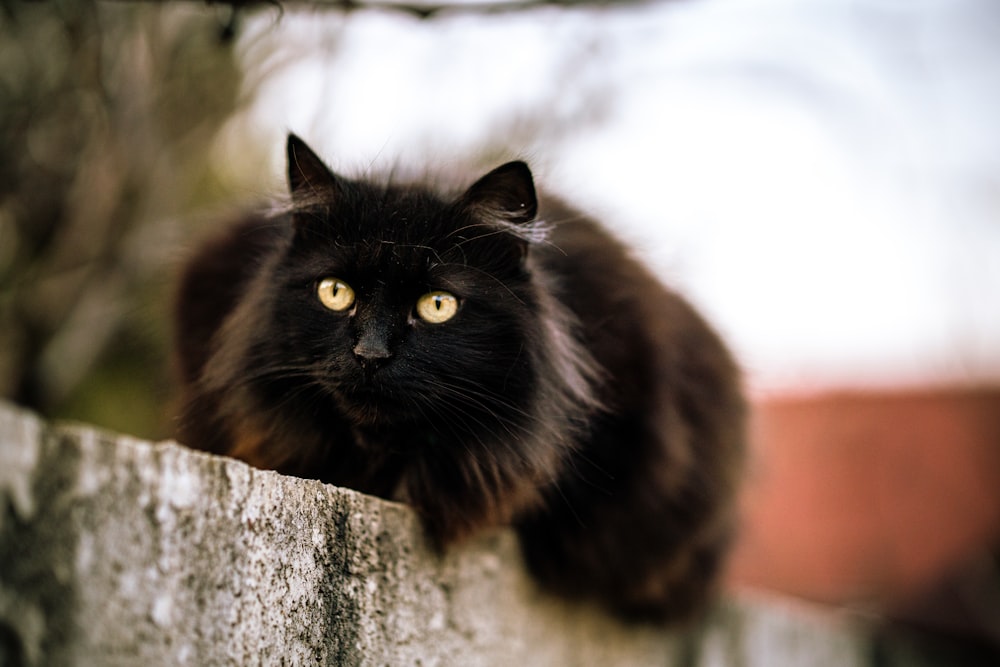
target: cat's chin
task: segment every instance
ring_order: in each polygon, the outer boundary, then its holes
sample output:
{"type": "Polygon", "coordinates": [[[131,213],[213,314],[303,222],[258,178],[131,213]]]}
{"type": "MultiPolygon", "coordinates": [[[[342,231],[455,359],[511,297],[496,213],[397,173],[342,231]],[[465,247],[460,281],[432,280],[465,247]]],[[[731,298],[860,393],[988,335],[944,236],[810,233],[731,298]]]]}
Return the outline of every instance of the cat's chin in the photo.
{"type": "Polygon", "coordinates": [[[351,392],[349,393],[338,391],[335,395],[337,403],[345,417],[356,426],[363,427],[385,426],[405,421],[410,412],[399,402],[382,394],[372,391],[351,392]]]}

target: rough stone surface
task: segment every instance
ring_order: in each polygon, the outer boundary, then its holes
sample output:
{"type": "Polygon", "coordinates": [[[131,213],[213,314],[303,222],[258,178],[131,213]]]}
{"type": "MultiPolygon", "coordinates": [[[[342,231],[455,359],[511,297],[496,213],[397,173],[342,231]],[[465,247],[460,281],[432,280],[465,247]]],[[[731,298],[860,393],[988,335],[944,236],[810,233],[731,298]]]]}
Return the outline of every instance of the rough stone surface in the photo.
{"type": "Polygon", "coordinates": [[[521,569],[516,542],[508,531],[489,534],[440,558],[429,549],[415,516],[405,507],[330,486],[253,469],[241,463],[188,450],[171,443],[152,444],[82,426],[46,424],[30,413],[0,403],[0,665],[243,665],[266,664],[378,665],[606,665],[763,666],[797,665],[851,667],[869,662],[872,641],[862,628],[815,617],[781,603],[724,602],[704,625],[681,633],[623,625],[594,609],[568,605],[539,593],[521,569]]]}

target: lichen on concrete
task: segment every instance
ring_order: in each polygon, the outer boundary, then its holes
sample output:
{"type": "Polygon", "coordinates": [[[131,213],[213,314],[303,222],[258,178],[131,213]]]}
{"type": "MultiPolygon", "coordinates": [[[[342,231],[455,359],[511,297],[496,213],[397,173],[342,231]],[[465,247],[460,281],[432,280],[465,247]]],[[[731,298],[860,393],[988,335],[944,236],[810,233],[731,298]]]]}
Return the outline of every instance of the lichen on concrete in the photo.
{"type": "Polygon", "coordinates": [[[505,529],[484,535],[442,556],[431,549],[414,514],[406,507],[310,480],[286,477],[168,443],[151,444],[80,425],[51,425],[22,410],[0,403],[0,665],[518,665],[761,665],[862,666],[870,649],[867,635],[856,627],[810,618],[780,605],[724,601],[701,626],[681,631],[623,624],[598,609],[565,603],[541,593],[523,571],[514,535],[505,529]]]}

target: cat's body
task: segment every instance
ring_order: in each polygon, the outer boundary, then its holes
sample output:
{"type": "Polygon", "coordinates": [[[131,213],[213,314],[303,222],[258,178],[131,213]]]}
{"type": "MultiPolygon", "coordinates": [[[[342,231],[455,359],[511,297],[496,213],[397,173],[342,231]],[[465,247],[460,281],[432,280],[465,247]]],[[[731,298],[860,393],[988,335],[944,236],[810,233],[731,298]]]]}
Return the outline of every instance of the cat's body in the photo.
{"type": "Polygon", "coordinates": [[[685,616],[705,603],[732,531],[734,495],[742,459],[744,406],[735,365],[716,335],[680,297],[666,290],[597,224],[553,202],[543,202],[539,217],[530,173],[521,162],[502,166],[456,197],[441,197],[421,186],[379,186],[335,177],[298,138],[289,137],[289,174],[293,204],[290,212],[248,217],[196,253],[183,278],[177,304],[178,354],[185,395],[178,436],[183,443],[270,468],[408,502],[416,508],[438,544],[444,547],[482,528],[511,523],[519,533],[528,566],[545,587],[571,597],[594,598],[627,615],[665,619],[685,616]]]}

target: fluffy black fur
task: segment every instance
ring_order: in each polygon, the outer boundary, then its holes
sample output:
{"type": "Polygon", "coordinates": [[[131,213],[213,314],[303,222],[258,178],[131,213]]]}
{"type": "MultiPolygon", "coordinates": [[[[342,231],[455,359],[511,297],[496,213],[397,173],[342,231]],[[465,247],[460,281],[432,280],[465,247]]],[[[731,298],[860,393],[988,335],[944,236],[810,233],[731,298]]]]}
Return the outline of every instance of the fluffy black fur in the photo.
{"type": "Polygon", "coordinates": [[[417,185],[378,185],[337,176],[294,134],[287,142],[291,207],[282,213],[247,217],[196,253],[182,278],[177,305],[177,353],[184,391],[178,438],[191,446],[241,458],[255,465],[408,502],[420,513],[431,535],[442,548],[482,528],[511,523],[519,533],[528,566],[544,586],[567,596],[598,599],[623,614],[656,619],[682,618],[701,607],[711,591],[732,529],[734,495],[742,457],[744,409],[736,367],[719,339],[685,301],[663,287],[596,223],[551,201],[539,207],[529,167],[519,161],[500,166],[454,197],[417,185]],[[448,322],[429,325],[413,312],[419,296],[442,289],[459,298],[459,312],[448,322]],[[346,312],[330,311],[317,298],[317,283],[330,276],[353,286],[357,302],[346,312]]]}

